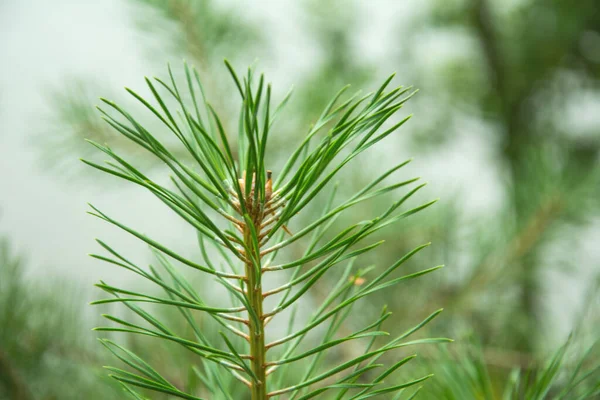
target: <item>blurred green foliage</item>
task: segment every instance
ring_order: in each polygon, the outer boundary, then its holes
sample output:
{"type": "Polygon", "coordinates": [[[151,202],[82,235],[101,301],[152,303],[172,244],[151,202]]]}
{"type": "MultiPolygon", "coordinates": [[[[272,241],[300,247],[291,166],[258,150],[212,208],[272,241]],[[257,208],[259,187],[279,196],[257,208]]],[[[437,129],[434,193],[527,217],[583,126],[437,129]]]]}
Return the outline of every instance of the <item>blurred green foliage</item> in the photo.
{"type": "Polygon", "coordinates": [[[80,399],[83,392],[86,399],[104,399],[118,397],[120,392],[106,377],[101,368],[103,353],[99,352],[93,336],[85,333],[90,322],[82,314],[80,297],[71,285],[49,279],[41,281],[25,277],[25,263],[11,251],[8,240],[0,237],[0,399],[13,400],[29,400],[80,399]],[[56,294],[59,289],[62,295],[56,294]]]}
{"type": "MultiPolygon", "coordinates": [[[[409,19],[399,16],[384,44],[386,59],[364,59],[357,48],[355,30],[367,5],[358,2],[324,1],[303,2],[307,36],[320,55],[290,105],[288,125],[274,143],[282,147],[300,138],[299,128],[314,120],[330,94],[346,83],[365,87],[381,79],[380,70],[398,70],[401,80],[422,89],[415,101],[411,136],[390,144],[399,154],[430,158],[452,147],[466,156],[474,149],[465,146],[464,139],[475,136],[486,144],[487,165],[495,172],[493,186],[500,188],[484,213],[473,213],[461,194],[469,191],[468,183],[456,182],[456,198],[447,198],[429,214],[429,220],[406,224],[401,230],[381,234],[389,242],[388,253],[376,261],[380,267],[429,237],[437,244],[417,260],[425,264],[444,262],[449,272],[442,279],[416,282],[409,299],[400,292],[389,301],[398,321],[425,315],[432,305],[446,307],[445,316],[433,329],[459,341],[476,334],[481,355],[466,351],[432,354],[428,361],[441,370],[434,382],[420,393],[421,398],[444,399],[488,399],[490,390],[501,394],[515,368],[529,369],[529,379],[521,378],[521,395],[527,396],[526,381],[534,382],[546,372],[540,359],[555,350],[554,320],[550,318],[548,279],[556,273],[561,281],[599,264],[581,252],[581,244],[592,221],[598,220],[600,201],[599,126],[571,123],[589,118],[576,108],[584,94],[600,95],[600,14],[597,0],[534,0],[505,2],[500,0],[433,0],[420,4],[422,10],[409,19]]],[[[213,77],[209,92],[226,93],[222,75],[211,75],[212,68],[225,55],[235,62],[274,52],[266,32],[243,17],[240,10],[209,1],[131,1],[149,12],[132,19],[149,38],[162,37],[160,56],[186,58],[213,77]]],[[[127,144],[108,137],[92,108],[91,96],[107,95],[83,81],[83,86],[59,91],[58,125],[74,127],[55,136],[70,153],[82,154],[84,136],[127,152],[127,144]]],[[[599,324],[597,299],[581,288],[581,302],[594,305],[585,316],[586,327],[599,324]]],[[[363,173],[353,169],[339,187],[342,193],[362,185],[363,173]]],[[[597,331],[571,339],[584,348],[597,339],[597,331]]],[[[19,376],[34,376],[32,363],[19,365],[19,376]]],[[[55,370],[45,368],[41,374],[50,388],[55,370]]],[[[315,302],[324,297],[328,289],[326,284],[314,291],[315,302]]],[[[224,116],[232,105],[225,98],[217,107],[224,116]]],[[[51,332],[43,324],[35,324],[30,332],[51,332]]],[[[600,382],[597,372],[588,376],[592,386],[600,382]]],[[[380,304],[365,304],[363,312],[368,314],[380,304]]],[[[563,375],[556,375],[557,386],[564,383],[563,375]]],[[[364,161],[375,169],[380,162],[364,161]]],[[[273,164],[283,162],[274,153],[273,164]]],[[[597,351],[588,356],[598,361],[597,351]]],[[[236,127],[236,120],[224,122],[236,127]]],[[[369,214],[367,208],[356,213],[369,214]]]]}

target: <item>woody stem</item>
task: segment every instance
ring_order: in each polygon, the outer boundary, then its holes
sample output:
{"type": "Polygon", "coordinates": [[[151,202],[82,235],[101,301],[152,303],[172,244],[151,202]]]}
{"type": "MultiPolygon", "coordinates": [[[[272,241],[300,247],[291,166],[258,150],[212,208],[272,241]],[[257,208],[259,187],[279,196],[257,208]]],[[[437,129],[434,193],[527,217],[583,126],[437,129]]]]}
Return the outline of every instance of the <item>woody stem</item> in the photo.
{"type": "MultiPolygon", "coordinates": [[[[250,347],[251,363],[252,370],[257,380],[252,384],[252,400],[267,400],[266,375],[266,353],[264,333],[263,312],[263,297],[261,279],[261,272],[260,259],[257,255],[259,265],[255,265],[249,258],[245,265],[245,270],[248,286],[247,294],[249,303],[258,319],[249,318],[250,347]]],[[[258,255],[261,249],[254,249],[254,245],[249,227],[244,227],[244,240],[245,244],[253,253],[258,255]]],[[[255,226],[260,228],[260,223],[259,218],[252,218],[255,226]]]]}

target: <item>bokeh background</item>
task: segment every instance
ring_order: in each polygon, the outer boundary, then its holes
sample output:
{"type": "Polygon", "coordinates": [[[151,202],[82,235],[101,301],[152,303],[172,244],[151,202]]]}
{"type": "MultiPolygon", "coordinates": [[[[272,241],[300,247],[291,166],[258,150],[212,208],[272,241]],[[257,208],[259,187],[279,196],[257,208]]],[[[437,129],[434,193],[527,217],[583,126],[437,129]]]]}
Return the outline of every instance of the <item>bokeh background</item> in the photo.
{"type": "MultiPolygon", "coordinates": [[[[150,258],[146,248],[86,214],[89,200],[144,232],[152,232],[194,255],[195,237],[154,199],[139,190],[86,169],[78,158],[92,156],[84,137],[108,144],[158,174],[165,173],[158,164],[107,128],[94,108],[101,96],[129,104],[123,85],[145,94],[143,76],[165,76],[167,62],[179,69],[183,58],[200,70],[207,89],[225,123],[235,126],[236,93],[223,65],[224,57],[240,70],[252,64],[266,74],[280,99],[294,85],[294,93],[270,145],[275,166],[293,148],[333,94],[347,83],[366,92],[374,89],[395,71],[395,83],[420,89],[400,114],[414,116],[396,135],[342,176],[341,191],[348,194],[391,165],[414,156],[406,177],[419,176],[429,182],[425,197],[442,199],[433,208],[380,235],[388,242],[372,261],[383,267],[424,241],[434,244],[412,267],[446,264],[434,277],[397,289],[361,309],[366,313],[381,302],[388,303],[399,331],[408,328],[439,307],[446,309],[431,330],[457,340],[449,349],[428,349],[422,363],[441,372],[423,391],[423,399],[496,399],[513,369],[535,369],[573,333],[574,349],[586,348],[600,338],[599,286],[600,277],[600,5],[597,0],[539,0],[255,1],[123,0],[85,1],[1,0],[0,5],[0,331],[0,397],[10,399],[97,399],[122,398],[99,367],[107,360],[89,329],[97,324],[98,311],[86,303],[100,296],[92,284],[105,277],[135,285],[134,277],[91,260],[86,254],[96,250],[95,237],[110,237],[135,258],[150,258]],[[486,369],[485,378],[472,378],[473,363],[486,369]],[[463,382],[450,390],[444,382],[463,382]],[[490,390],[479,387],[488,379],[490,390]]],[[[158,347],[148,348],[130,339],[130,344],[173,367],[173,376],[186,376],[179,355],[158,347]]],[[[377,203],[356,210],[357,215],[370,215],[377,203]]],[[[315,303],[327,288],[327,281],[311,295],[315,303]]]]}

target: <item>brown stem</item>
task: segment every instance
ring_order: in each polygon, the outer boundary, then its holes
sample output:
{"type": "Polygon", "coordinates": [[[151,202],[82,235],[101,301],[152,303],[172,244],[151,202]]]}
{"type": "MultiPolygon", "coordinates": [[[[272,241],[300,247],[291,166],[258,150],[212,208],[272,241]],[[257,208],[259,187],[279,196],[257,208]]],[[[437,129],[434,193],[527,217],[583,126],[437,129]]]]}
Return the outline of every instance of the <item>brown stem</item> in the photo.
{"type": "MultiPolygon", "coordinates": [[[[264,400],[267,398],[266,379],[266,355],[264,331],[263,298],[261,276],[261,265],[255,266],[249,259],[245,264],[245,272],[247,280],[247,295],[249,304],[258,318],[248,318],[251,363],[251,367],[256,379],[251,385],[252,400],[264,400]]],[[[261,249],[255,249],[250,227],[244,227],[244,241],[247,249],[259,255],[261,249]]],[[[262,217],[261,213],[257,213],[251,217],[255,227],[260,227],[262,217]]],[[[260,257],[258,257],[260,263],[260,257]]]]}

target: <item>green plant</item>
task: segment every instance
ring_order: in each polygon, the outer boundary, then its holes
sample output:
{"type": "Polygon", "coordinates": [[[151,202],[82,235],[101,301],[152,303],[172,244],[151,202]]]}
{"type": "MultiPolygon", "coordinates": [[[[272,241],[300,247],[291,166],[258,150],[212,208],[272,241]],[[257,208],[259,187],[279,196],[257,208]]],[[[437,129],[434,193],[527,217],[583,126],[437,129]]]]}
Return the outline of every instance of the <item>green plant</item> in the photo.
{"type": "Polygon", "coordinates": [[[106,378],[98,366],[106,358],[93,344],[93,339],[86,335],[88,321],[80,315],[74,305],[79,303],[80,296],[63,281],[46,278],[43,282],[27,276],[26,271],[32,268],[27,266],[22,257],[13,251],[7,238],[0,236],[0,400],[66,399],[73,400],[84,398],[91,400],[113,398],[119,394],[120,389],[116,383],[106,378]]]}
{"type": "Polygon", "coordinates": [[[600,364],[597,360],[597,342],[586,348],[579,349],[576,342],[571,335],[565,344],[560,346],[554,353],[540,361],[532,360],[520,360],[521,366],[517,367],[518,362],[497,357],[500,353],[484,355],[481,348],[478,344],[463,346],[453,346],[452,352],[447,349],[439,349],[441,356],[427,362],[424,367],[435,373],[436,379],[423,390],[421,397],[425,399],[450,400],[469,399],[504,400],[533,400],[554,399],[558,400],[575,399],[579,400],[596,398],[600,393],[600,364]],[[510,371],[505,371],[508,364],[510,371]]]}
{"type": "Polygon", "coordinates": [[[379,338],[388,335],[381,326],[391,314],[384,309],[380,316],[350,334],[338,335],[356,301],[399,283],[435,271],[439,266],[392,278],[398,268],[429,244],[420,245],[383,271],[371,267],[357,268],[354,260],[382,245],[383,241],[357,246],[377,231],[430,206],[435,200],[401,212],[396,212],[425,184],[417,185],[374,219],[355,223],[332,235],[333,222],[352,206],[415,183],[417,178],[380,187],[381,182],[409,162],[405,161],[393,167],[339,205],[334,206],[336,187],[332,180],[341,169],[359,155],[394,132],[408,120],[408,116],[380,132],[414,92],[401,87],[385,92],[392,76],[374,93],[342,99],[348,87],[344,87],[331,101],[287,161],[274,175],[265,166],[271,162],[266,141],[290,94],[274,109],[271,105],[271,88],[261,75],[256,83],[251,68],[242,80],[226,62],[241,97],[237,145],[232,140],[214,109],[206,100],[198,73],[184,65],[185,92],[179,86],[169,67],[169,81],[145,79],[158,107],[127,88],[176,138],[195,162],[194,168],[173,155],[172,144],[145,129],[133,116],[115,103],[103,99],[109,110],[100,109],[107,124],[163,162],[173,174],[170,187],[155,182],[105,145],[90,142],[112,159],[104,165],[84,160],[93,167],[146,188],[196,230],[203,263],[199,263],[94,208],[92,214],[133,235],[150,246],[161,268],[142,268],[103,241],[97,241],[109,254],[92,256],[126,269],[163,289],[166,295],[127,290],[101,281],[97,286],[114,297],[94,302],[98,304],[123,303],[138,319],[104,315],[118,326],[100,327],[100,331],[132,333],[157,338],[180,346],[198,355],[198,365],[191,365],[189,382],[177,385],[132,352],[106,338],[100,341],[131,369],[107,368],[135,399],[145,398],[135,387],[189,399],[222,397],[227,399],[240,398],[245,391],[254,400],[286,396],[304,400],[326,392],[337,398],[363,399],[393,393],[409,395],[403,389],[428,379],[429,374],[400,384],[384,385],[389,375],[414,357],[405,357],[388,367],[375,361],[394,350],[412,345],[449,341],[444,338],[405,340],[439,314],[439,309],[410,330],[380,345],[379,338]],[[301,302],[304,294],[327,273],[338,281],[312,315],[295,331],[294,312],[289,313],[286,335],[269,341],[265,326],[301,302]],[[173,264],[174,261],[213,278],[229,296],[209,295],[209,303],[173,264]],[[364,351],[319,372],[326,350],[351,341],[364,342],[364,351]],[[143,302],[174,308],[189,325],[188,332],[175,332],[149,308],[142,308],[143,302]],[[298,213],[316,203],[321,215],[292,232],[287,228],[298,213]],[[326,322],[330,323],[315,346],[303,349],[308,334],[326,322]],[[303,254],[274,264],[279,254],[303,241],[303,254]],[[306,364],[300,379],[290,384],[289,365],[306,364]],[[287,282],[267,289],[268,277],[275,274],[288,276],[287,282]],[[207,334],[210,319],[221,329],[219,336],[207,334]],[[267,310],[265,305],[275,297],[274,308],[267,310]],[[332,188],[328,196],[320,192],[332,188]]]}

